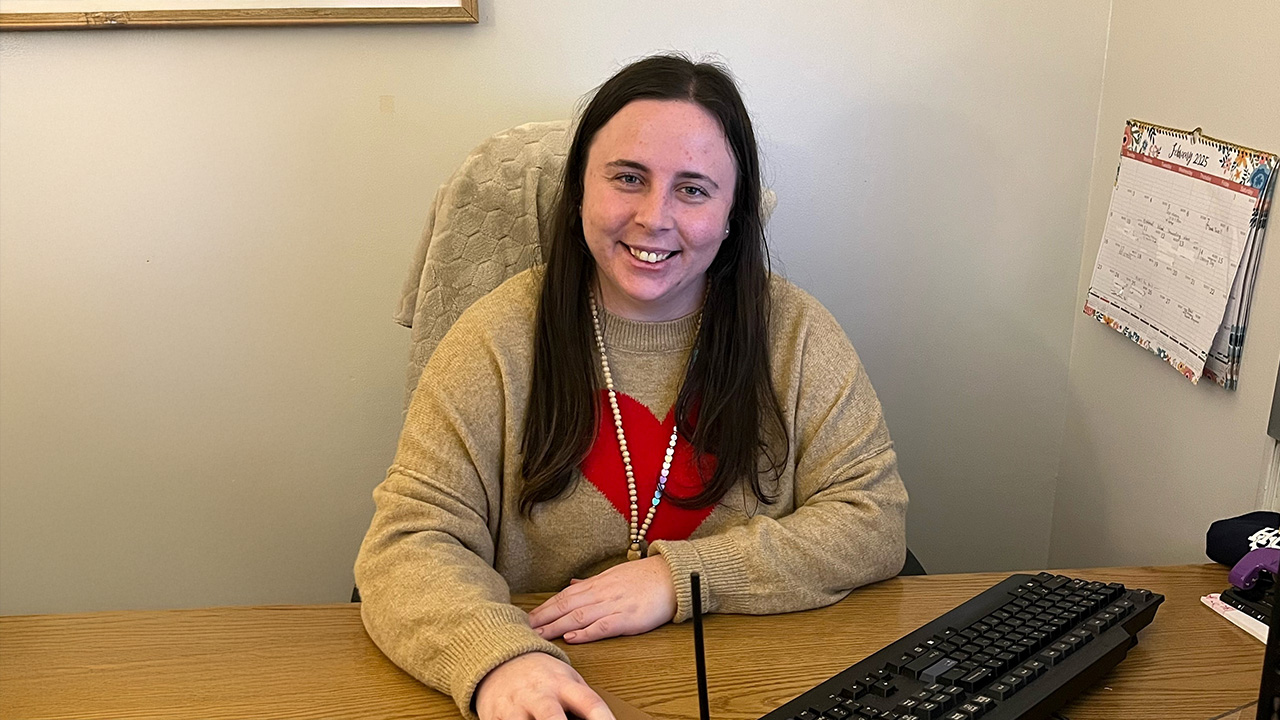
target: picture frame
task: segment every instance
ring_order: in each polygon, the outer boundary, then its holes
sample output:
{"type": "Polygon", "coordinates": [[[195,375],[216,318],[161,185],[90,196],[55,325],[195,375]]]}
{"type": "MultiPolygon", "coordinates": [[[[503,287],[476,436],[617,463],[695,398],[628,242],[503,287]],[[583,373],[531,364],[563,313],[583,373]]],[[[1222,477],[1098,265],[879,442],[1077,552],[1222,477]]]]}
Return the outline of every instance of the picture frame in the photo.
{"type": "Polygon", "coordinates": [[[0,0],[0,30],[25,30],[305,25],[351,24],[479,23],[478,0],[0,0]]]}

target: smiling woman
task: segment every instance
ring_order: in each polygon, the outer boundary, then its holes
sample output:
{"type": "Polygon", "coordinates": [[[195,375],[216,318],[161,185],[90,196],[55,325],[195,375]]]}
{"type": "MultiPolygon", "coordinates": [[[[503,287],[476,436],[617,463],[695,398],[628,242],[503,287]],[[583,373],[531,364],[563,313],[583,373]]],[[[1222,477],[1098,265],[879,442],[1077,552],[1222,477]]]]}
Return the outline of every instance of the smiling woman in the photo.
{"type": "Polygon", "coordinates": [[[831,315],[808,294],[769,272],[762,211],[758,153],[750,118],[726,69],[676,56],[657,56],[628,65],[598,89],[577,123],[550,229],[546,265],[517,275],[472,305],[437,346],[410,405],[395,462],[375,494],[377,510],[355,566],[366,629],[391,659],[424,682],[453,694],[463,712],[488,720],[562,720],[568,710],[589,720],[609,720],[609,711],[550,640],[578,643],[640,633],[692,615],[691,572],[703,577],[700,605],[710,612],[775,613],[829,605],[860,585],[892,576],[904,566],[906,498],[880,405],[855,352],[831,315]],[[528,615],[509,604],[510,592],[557,592],[528,615]]]}
{"type": "Polygon", "coordinates": [[[675,100],[637,100],[620,110],[598,133],[590,149],[584,181],[583,233],[595,263],[603,304],[611,312],[636,321],[672,320],[693,312],[701,303],[708,269],[728,234],[728,218],[734,196],[735,168],[730,149],[717,120],[694,102],[675,100]]]}

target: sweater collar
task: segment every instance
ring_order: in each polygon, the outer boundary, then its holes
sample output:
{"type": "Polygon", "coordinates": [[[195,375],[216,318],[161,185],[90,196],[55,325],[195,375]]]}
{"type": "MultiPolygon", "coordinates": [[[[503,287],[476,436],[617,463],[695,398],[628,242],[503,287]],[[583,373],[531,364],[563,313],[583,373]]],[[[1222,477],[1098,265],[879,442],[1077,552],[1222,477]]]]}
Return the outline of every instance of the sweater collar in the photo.
{"type": "Polygon", "coordinates": [[[664,352],[690,349],[695,343],[694,333],[698,322],[699,310],[674,320],[657,322],[646,322],[630,320],[613,314],[603,307],[600,309],[604,339],[607,348],[639,352],[664,352]]]}

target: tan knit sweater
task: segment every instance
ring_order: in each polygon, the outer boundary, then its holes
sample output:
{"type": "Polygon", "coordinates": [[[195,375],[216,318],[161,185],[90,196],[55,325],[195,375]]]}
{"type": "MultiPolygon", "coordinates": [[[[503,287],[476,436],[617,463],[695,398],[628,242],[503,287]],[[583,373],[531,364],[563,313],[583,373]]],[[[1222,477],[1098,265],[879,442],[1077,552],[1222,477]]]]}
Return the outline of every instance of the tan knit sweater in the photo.
{"type": "MultiPolygon", "coordinates": [[[[488,671],[516,655],[539,650],[568,661],[561,649],[532,632],[525,613],[510,604],[510,593],[559,591],[574,577],[588,577],[626,559],[629,520],[609,498],[626,496],[621,466],[613,433],[603,433],[571,491],[536,508],[531,519],[519,514],[520,448],[531,374],[532,338],[541,272],[536,269],[515,276],[467,310],[434,351],[410,406],[394,463],[374,494],[377,509],[355,567],[367,632],[391,660],[428,685],[451,694],[467,717],[475,687],[488,671]]],[[[837,322],[815,299],[782,279],[772,281],[771,354],[773,376],[792,447],[772,505],[759,504],[745,486],[731,491],[707,514],[660,504],[650,535],[649,554],[660,553],[670,565],[677,598],[676,622],[691,616],[690,572],[701,572],[705,611],[762,614],[810,609],[838,601],[852,588],[895,575],[904,562],[906,495],[878,400],[858,358],[837,322]]],[[[639,465],[659,463],[670,432],[670,415],[693,341],[695,316],[662,323],[640,323],[603,313],[603,330],[616,389],[650,410],[651,418],[628,400],[621,405],[643,513],[656,483],[639,465]],[[658,436],[654,451],[636,436],[658,436]]],[[[667,491],[684,494],[674,472],[667,491]]]]}

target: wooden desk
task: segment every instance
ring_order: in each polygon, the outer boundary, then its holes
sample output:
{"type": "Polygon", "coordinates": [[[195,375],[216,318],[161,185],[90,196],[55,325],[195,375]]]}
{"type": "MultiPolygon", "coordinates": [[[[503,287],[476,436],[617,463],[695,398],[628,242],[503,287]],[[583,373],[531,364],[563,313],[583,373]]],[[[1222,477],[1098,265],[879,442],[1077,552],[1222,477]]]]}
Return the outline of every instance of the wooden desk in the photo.
{"type": "MultiPolygon", "coordinates": [[[[458,718],[452,702],[397,669],[376,649],[363,630],[356,605],[323,605],[0,617],[0,718],[458,718]]],[[[857,591],[839,604],[815,611],[767,617],[709,615],[705,627],[712,717],[718,720],[752,720],[1002,579],[1007,573],[897,578],[857,591]]],[[[1226,570],[1216,565],[1063,571],[1070,575],[1150,589],[1168,598],[1125,661],[1103,682],[1061,711],[1070,720],[1141,718],[1204,720],[1256,699],[1264,646],[1199,603],[1199,597],[1227,586],[1226,570]]],[[[691,625],[666,626],[643,636],[608,640],[567,649],[584,677],[661,720],[697,718],[697,706],[691,625]]],[[[525,596],[519,602],[529,609],[546,596],[525,596]]]]}

